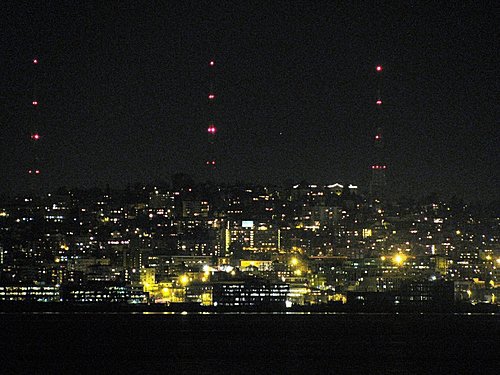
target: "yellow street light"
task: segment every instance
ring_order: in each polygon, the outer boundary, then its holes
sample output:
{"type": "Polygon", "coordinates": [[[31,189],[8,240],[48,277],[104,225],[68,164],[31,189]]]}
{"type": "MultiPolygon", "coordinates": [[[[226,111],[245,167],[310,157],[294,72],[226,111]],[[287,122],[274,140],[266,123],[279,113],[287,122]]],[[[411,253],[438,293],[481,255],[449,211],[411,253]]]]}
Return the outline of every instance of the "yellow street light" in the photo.
{"type": "Polygon", "coordinates": [[[179,282],[184,286],[188,284],[189,282],[189,277],[187,275],[183,275],[179,278],[179,282]]]}
{"type": "Polygon", "coordinates": [[[295,257],[293,257],[290,262],[292,266],[297,266],[299,262],[297,258],[295,257]]]}
{"type": "Polygon", "coordinates": [[[398,254],[393,257],[393,261],[397,266],[401,265],[405,262],[406,258],[407,257],[403,254],[398,254]]]}
{"type": "Polygon", "coordinates": [[[381,261],[385,261],[386,259],[386,257],[385,256],[381,256],[380,260],[381,258],[381,261]]]}

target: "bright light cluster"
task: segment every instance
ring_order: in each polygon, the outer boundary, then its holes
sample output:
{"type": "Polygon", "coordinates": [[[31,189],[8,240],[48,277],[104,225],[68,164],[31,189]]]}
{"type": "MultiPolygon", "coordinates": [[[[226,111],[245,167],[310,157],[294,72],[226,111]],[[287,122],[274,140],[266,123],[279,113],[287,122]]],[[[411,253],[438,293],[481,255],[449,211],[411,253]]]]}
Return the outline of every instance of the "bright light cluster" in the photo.
{"type": "Polygon", "coordinates": [[[403,254],[396,254],[393,258],[393,262],[397,265],[401,265],[406,261],[407,257],[403,254]]]}

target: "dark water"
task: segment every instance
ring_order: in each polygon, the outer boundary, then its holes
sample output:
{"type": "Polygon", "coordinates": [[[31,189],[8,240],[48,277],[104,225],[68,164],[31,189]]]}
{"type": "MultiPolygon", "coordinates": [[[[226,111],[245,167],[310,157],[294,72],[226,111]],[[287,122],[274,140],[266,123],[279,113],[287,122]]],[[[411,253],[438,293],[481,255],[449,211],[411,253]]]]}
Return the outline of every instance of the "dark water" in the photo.
{"type": "Polygon", "coordinates": [[[500,316],[490,315],[316,314],[39,314],[0,314],[0,332],[1,374],[18,373],[174,373],[287,374],[291,373],[324,374],[348,373],[357,374],[500,374],[500,316]]]}

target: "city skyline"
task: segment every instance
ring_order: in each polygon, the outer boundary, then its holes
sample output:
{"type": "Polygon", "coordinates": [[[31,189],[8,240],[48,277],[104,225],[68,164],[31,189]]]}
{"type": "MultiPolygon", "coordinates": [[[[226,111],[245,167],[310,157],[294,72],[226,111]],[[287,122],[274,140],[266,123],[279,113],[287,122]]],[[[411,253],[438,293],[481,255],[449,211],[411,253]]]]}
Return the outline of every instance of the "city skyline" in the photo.
{"type": "Polygon", "coordinates": [[[492,200],[498,198],[497,105],[494,97],[495,75],[494,19],[487,5],[439,6],[431,9],[421,5],[362,6],[294,3],[263,6],[178,5],[158,7],[118,6],[68,3],[61,5],[13,5],[5,10],[7,22],[1,46],[5,54],[1,123],[2,192],[11,193],[24,190],[28,184],[29,144],[24,135],[30,130],[31,96],[35,82],[31,67],[32,58],[38,58],[41,74],[36,78],[40,99],[41,179],[44,189],[52,190],[62,185],[70,187],[116,186],[169,179],[175,172],[186,172],[200,182],[209,178],[206,168],[208,63],[213,58],[217,65],[217,112],[218,182],[248,181],[281,184],[288,180],[325,184],[339,182],[369,186],[373,153],[373,141],[378,125],[375,120],[377,85],[374,69],[380,63],[384,68],[383,86],[385,151],[388,159],[387,184],[401,195],[424,195],[434,191],[478,200],[492,200]]]}

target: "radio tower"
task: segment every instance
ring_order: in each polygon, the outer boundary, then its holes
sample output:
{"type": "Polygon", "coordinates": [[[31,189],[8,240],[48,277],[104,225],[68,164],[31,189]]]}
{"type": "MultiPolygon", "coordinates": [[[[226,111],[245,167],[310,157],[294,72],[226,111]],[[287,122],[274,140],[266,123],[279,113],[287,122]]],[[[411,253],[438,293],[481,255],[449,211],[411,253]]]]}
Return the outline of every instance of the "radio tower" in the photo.
{"type": "Polygon", "coordinates": [[[375,69],[377,77],[377,96],[375,100],[375,104],[377,111],[377,117],[378,127],[374,136],[374,162],[371,166],[372,173],[370,185],[370,195],[373,200],[379,200],[379,201],[385,197],[386,187],[386,172],[387,166],[385,162],[384,151],[384,139],[382,127],[383,118],[382,113],[383,100],[381,94],[381,85],[383,69],[382,65],[377,65],[375,69]]]}
{"type": "Polygon", "coordinates": [[[33,177],[33,186],[36,187],[39,183],[38,178],[41,173],[40,159],[39,156],[39,143],[41,139],[41,136],[38,130],[40,115],[40,103],[37,90],[37,82],[39,65],[39,61],[37,57],[32,58],[33,75],[34,79],[33,88],[33,93],[31,101],[32,111],[31,110],[30,133],[29,132],[31,148],[31,162],[27,172],[33,177]]]}
{"type": "Polygon", "coordinates": [[[216,123],[216,115],[215,104],[216,100],[215,83],[215,60],[209,60],[209,81],[208,104],[208,125],[207,129],[208,137],[208,150],[206,163],[207,167],[211,170],[215,170],[217,161],[216,160],[216,146],[215,148],[217,128],[216,123]]]}

